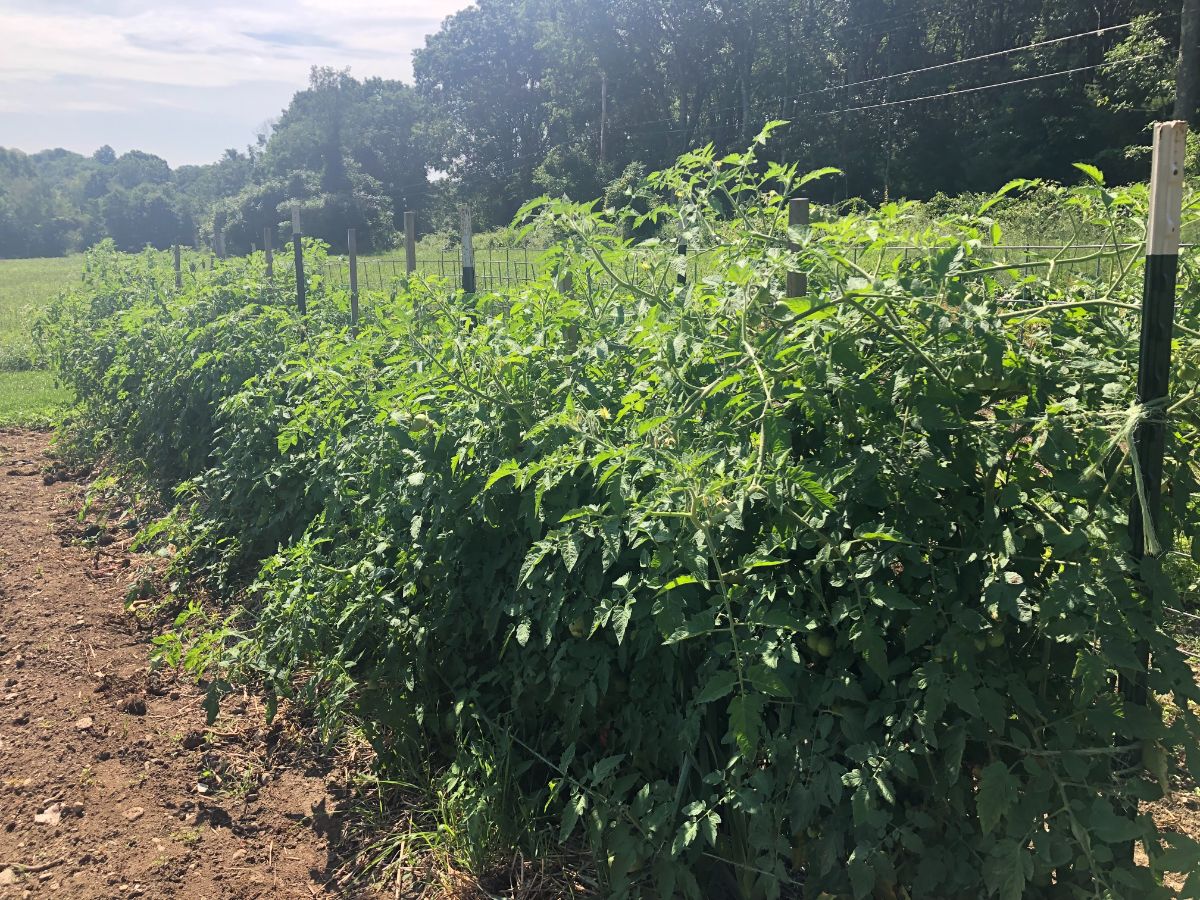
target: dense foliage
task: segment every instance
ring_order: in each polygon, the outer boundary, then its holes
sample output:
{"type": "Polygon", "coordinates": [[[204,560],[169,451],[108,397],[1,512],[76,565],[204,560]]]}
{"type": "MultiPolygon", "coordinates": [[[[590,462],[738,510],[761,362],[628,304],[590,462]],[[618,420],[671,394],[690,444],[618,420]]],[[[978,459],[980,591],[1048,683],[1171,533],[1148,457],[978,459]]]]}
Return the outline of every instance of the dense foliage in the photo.
{"type": "Polygon", "coordinates": [[[320,68],[256,144],[208,166],[186,166],[172,172],[155,156],[101,152],[91,159],[62,151],[0,154],[0,256],[52,255],[89,246],[105,235],[129,251],[224,230],[230,250],[248,251],[265,229],[286,221],[290,204],[304,205],[306,232],[340,248],[347,227],[357,227],[364,247],[388,245],[402,210],[417,209],[422,229],[456,226],[455,203],[469,202],[480,226],[504,225],[527,196],[541,192],[589,200],[633,166],[663,167],[684,149],[711,141],[718,149],[742,147],[767,119],[785,117],[797,123],[776,139],[780,159],[839,159],[845,174],[821,187],[821,199],[927,197],[937,192],[992,191],[1011,177],[1075,178],[1070,163],[1080,158],[1098,161],[1117,183],[1144,177],[1148,161],[1125,148],[1146,144],[1146,123],[1171,114],[1180,31],[1179,4],[1144,0],[1107,0],[1097,3],[1020,0],[979,5],[940,0],[736,0],[482,0],[447,19],[413,56],[415,86],[320,68]],[[965,93],[907,105],[904,101],[956,91],[965,93]],[[974,92],[973,88],[1033,78],[1008,87],[974,92]],[[430,171],[448,175],[430,184],[430,171]]]}
{"type": "MultiPolygon", "coordinates": [[[[995,264],[988,247],[1004,238],[994,199],[968,214],[926,223],[905,203],[843,217],[819,209],[813,226],[787,231],[784,197],[814,185],[792,167],[694,152],[638,188],[640,198],[671,197],[643,215],[674,218],[708,274],[678,286],[677,259],[626,238],[640,223],[561,200],[528,209],[570,236],[557,251],[557,276],[503,294],[465,297],[417,280],[372,298],[357,338],[346,329],[346,298],[314,282],[307,321],[287,309],[288,285],[265,285],[258,259],[232,263],[173,292],[152,262],[94,257],[90,284],[55,307],[40,336],[81,402],[71,431],[78,446],[108,453],[159,489],[175,511],[153,531],[178,546],[177,570],[207,578],[243,600],[213,614],[192,604],[161,643],[165,655],[212,679],[214,700],[234,678],[258,678],[271,698],[304,698],[330,733],[361,728],[392,775],[504,750],[527,811],[556,816],[559,836],[589,841],[612,895],[934,897],[1155,897],[1162,870],[1200,872],[1200,846],[1126,810],[1169,789],[1178,764],[1200,776],[1200,689],[1160,620],[1173,595],[1159,561],[1177,545],[1200,551],[1196,498],[1200,324],[1196,256],[1185,259],[1171,408],[1134,404],[1140,253],[1110,251],[1097,279],[1091,251],[1073,250],[1021,270],[995,264]],[[1142,415],[1170,415],[1165,507],[1140,573],[1132,562],[1126,522],[1134,481],[1128,434],[1142,415]],[[1139,673],[1138,646],[1149,647],[1149,707],[1122,698],[1113,679],[1139,673]],[[782,296],[788,269],[808,272],[807,296],[782,296]],[[1133,867],[1130,841],[1143,840],[1152,865],[1133,867]]],[[[1135,242],[1142,236],[1145,190],[1108,190],[1090,167],[1086,188],[1041,187],[1077,226],[1135,242]]]]}

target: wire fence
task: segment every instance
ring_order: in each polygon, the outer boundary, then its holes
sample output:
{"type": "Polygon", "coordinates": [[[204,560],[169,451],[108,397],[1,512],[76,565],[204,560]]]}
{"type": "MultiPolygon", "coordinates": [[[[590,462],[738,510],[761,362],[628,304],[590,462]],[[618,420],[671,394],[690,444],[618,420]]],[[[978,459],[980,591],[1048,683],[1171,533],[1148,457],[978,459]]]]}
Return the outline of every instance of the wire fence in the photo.
{"type": "MultiPolygon", "coordinates": [[[[975,265],[962,276],[971,278],[974,271],[986,267],[989,280],[984,286],[989,295],[993,288],[1003,293],[1025,281],[1031,268],[1049,268],[1048,263],[1053,260],[1054,275],[1061,279],[1079,275],[1110,282],[1127,274],[1133,261],[1143,252],[1143,244],[1075,244],[1071,245],[1025,244],[983,246],[972,250],[971,258],[975,265]]],[[[908,246],[894,246],[882,250],[852,251],[853,264],[870,268],[882,262],[885,267],[896,262],[905,267],[915,260],[932,258],[947,248],[908,246]]],[[[851,274],[843,269],[840,274],[851,274]]],[[[977,278],[984,273],[974,273],[977,278]]]]}
{"type": "MultiPolygon", "coordinates": [[[[542,260],[547,251],[543,248],[495,248],[475,253],[476,286],[478,290],[495,290],[534,281],[543,270],[542,260]]],[[[360,256],[357,260],[359,290],[389,290],[406,276],[405,261],[400,257],[364,258],[360,256]]],[[[415,271],[419,276],[436,277],[458,290],[462,285],[462,261],[459,252],[446,251],[434,254],[417,254],[415,271]]],[[[319,271],[321,275],[331,286],[349,288],[350,263],[348,257],[329,257],[319,271]]]]}
{"type": "MultiPolygon", "coordinates": [[[[1014,268],[989,272],[993,286],[1002,289],[1022,282],[1026,268],[1054,260],[1054,272],[1061,277],[1075,275],[1110,281],[1122,276],[1144,249],[1141,243],[1060,245],[1029,243],[978,247],[972,253],[972,260],[991,269],[1010,265],[1014,268]]],[[[547,248],[495,248],[475,254],[476,290],[493,291],[534,281],[547,270],[547,248]]],[[[945,248],[913,246],[894,246],[883,248],[853,248],[847,255],[853,266],[834,266],[840,277],[853,274],[855,265],[870,269],[897,264],[904,267],[916,260],[933,257],[945,248]]],[[[391,291],[407,276],[404,258],[398,256],[357,258],[358,282],[360,291],[391,291]]],[[[462,287],[462,259],[457,251],[418,254],[415,273],[420,277],[435,278],[454,290],[462,287]]],[[[676,270],[692,283],[714,273],[711,261],[712,251],[701,250],[676,259],[676,270]]],[[[317,272],[328,286],[347,289],[350,283],[350,265],[348,257],[329,257],[317,272]]],[[[1200,249],[1200,244],[1183,244],[1181,250],[1200,249]]]]}

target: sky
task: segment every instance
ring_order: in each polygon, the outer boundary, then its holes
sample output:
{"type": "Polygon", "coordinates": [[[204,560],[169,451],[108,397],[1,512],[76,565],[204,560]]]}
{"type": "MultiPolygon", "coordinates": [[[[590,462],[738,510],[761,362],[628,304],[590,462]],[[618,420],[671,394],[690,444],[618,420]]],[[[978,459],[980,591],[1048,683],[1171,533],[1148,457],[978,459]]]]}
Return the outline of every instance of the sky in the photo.
{"type": "Polygon", "coordinates": [[[306,84],[311,65],[348,67],[357,78],[376,76],[411,80],[411,54],[447,15],[470,4],[468,0],[177,0],[0,0],[0,146],[32,152],[59,146],[89,155],[105,143],[121,153],[134,148],[157,154],[174,166],[215,161],[227,147],[244,149],[287,104],[292,94],[306,84]]]}

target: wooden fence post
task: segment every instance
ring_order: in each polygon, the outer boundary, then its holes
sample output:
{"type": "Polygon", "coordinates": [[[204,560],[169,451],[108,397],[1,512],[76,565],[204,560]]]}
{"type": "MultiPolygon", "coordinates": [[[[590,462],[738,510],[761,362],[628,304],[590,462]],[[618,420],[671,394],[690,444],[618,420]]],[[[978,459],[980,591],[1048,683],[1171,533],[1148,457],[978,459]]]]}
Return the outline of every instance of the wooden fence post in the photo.
{"type": "Polygon", "coordinates": [[[306,315],[306,284],[305,280],[300,213],[299,205],[292,208],[292,223],[294,260],[296,279],[297,310],[302,315],[306,315]]]}
{"type": "Polygon", "coordinates": [[[218,259],[224,261],[226,258],[226,250],[225,235],[222,229],[216,236],[216,251],[218,259]]]}
{"type": "MultiPolygon", "coordinates": [[[[1157,558],[1163,551],[1157,530],[1160,515],[1167,422],[1165,409],[1168,399],[1182,210],[1184,162],[1187,127],[1183,120],[1156,124],[1154,134],[1137,382],[1137,402],[1146,408],[1134,432],[1132,462],[1136,466],[1129,519],[1131,549],[1142,600],[1153,614],[1158,611],[1153,573],[1146,568],[1160,566],[1157,558]]],[[[1120,676],[1119,685],[1122,698],[1137,706],[1146,705],[1149,643],[1142,639],[1134,649],[1139,668],[1120,676]]],[[[1137,801],[1131,802],[1127,811],[1130,818],[1137,816],[1137,801]]],[[[1132,856],[1132,843],[1123,849],[1123,855],[1132,856]]],[[[1139,765],[1139,761],[1131,758],[1129,765],[1139,765]]]]}
{"type": "MultiPolygon", "coordinates": [[[[1182,210],[1184,159],[1187,127],[1184,121],[1172,121],[1155,125],[1137,385],[1137,400],[1142,405],[1162,406],[1168,396],[1182,210]]],[[[1161,483],[1166,434],[1165,415],[1163,409],[1155,408],[1139,422],[1135,432],[1136,462],[1141,472],[1142,492],[1135,490],[1129,523],[1134,555],[1139,564],[1145,555],[1157,555],[1157,536],[1153,531],[1161,500],[1161,483]],[[1146,506],[1143,510],[1140,493],[1144,493],[1146,506]]]]}
{"type": "Polygon", "coordinates": [[[359,301],[356,242],[356,228],[349,228],[347,234],[347,240],[349,263],[349,277],[351,308],[351,330],[352,336],[356,335],[359,321],[359,301]]]}
{"type": "Polygon", "coordinates": [[[265,256],[266,277],[270,281],[273,277],[273,249],[272,230],[269,226],[263,228],[263,244],[265,256]]]}
{"type": "Polygon", "coordinates": [[[416,246],[415,223],[415,211],[405,211],[404,217],[405,252],[406,260],[406,274],[411,275],[416,271],[416,246]]]}
{"type": "Polygon", "coordinates": [[[460,215],[462,246],[462,286],[465,294],[476,294],[476,276],[472,237],[472,226],[470,210],[465,205],[460,208],[460,215]]]}
{"type": "MultiPolygon", "coordinates": [[[[808,198],[794,198],[789,201],[788,208],[788,230],[809,225],[810,203],[808,198]]],[[[804,297],[807,292],[807,273],[788,271],[786,281],[786,297],[804,297]]],[[[790,250],[795,251],[800,249],[799,244],[791,240],[790,233],[788,244],[790,250]]]]}
{"type": "Polygon", "coordinates": [[[173,246],[173,264],[175,288],[178,290],[182,289],[181,249],[180,244],[176,243],[173,246]]]}

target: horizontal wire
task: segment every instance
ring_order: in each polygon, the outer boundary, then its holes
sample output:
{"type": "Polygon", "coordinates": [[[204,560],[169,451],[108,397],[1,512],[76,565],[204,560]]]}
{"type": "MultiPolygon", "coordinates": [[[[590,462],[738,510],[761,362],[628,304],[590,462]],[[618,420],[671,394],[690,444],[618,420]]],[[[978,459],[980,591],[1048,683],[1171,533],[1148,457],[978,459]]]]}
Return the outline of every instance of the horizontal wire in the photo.
{"type": "MultiPolygon", "coordinates": [[[[953,67],[959,65],[1001,57],[1087,37],[1100,36],[1109,32],[1133,27],[1133,21],[1116,25],[1106,26],[1025,45],[1021,45],[972,57],[954,60],[934,65],[847,83],[812,90],[788,97],[780,95],[758,98],[758,102],[782,101],[793,104],[806,97],[867,85],[953,67]]],[[[630,128],[641,125],[675,121],[673,117],[630,122],[630,128]]],[[[740,104],[709,109],[709,113],[721,112],[740,109],[740,104]]],[[[630,129],[622,128],[624,132],[630,129]]]]}
{"type": "MultiPolygon", "coordinates": [[[[891,107],[973,93],[1075,74],[1086,71],[1114,66],[1126,65],[1153,57],[1150,53],[1141,56],[1084,66],[967,88],[956,89],[935,94],[878,103],[827,110],[818,110],[805,114],[812,116],[825,116],[891,107]]],[[[742,126],[738,122],[722,125],[699,126],[695,129],[687,128],[678,128],[652,132],[654,134],[676,134],[694,130],[703,133],[712,133],[742,126]]]]}
{"type": "MultiPolygon", "coordinates": [[[[906,104],[970,93],[1067,75],[1108,66],[1128,64],[1150,57],[1145,55],[1137,57],[1052,72],[1009,81],[888,102],[814,112],[813,115],[831,115],[846,112],[862,111],[906,104]]],[[[1133,23],[1124,23],[1032,44],[965,59],[839,86],[811,91],[792,98],[764,98],[795,102],[804,97],[855,86],[892,79],[1017,52],[1128,27],[1133,23]]],[[[658,129],[653,130],[624,127],[614,130],[626,135],[665,136],[693,131],[707,134],[744,127],[741,122],[684,128],[658,129]]],[[[497,168],[491,168],[489,174],[497,175],[512,174],[532,161],[544,159],[544,151],[534,155],[518,157],[497,168]]],[[[436,182],[424,181],[398,186],[396,191],[415,187],[430,186],[436,182]]],[[[634,123],[634,125],[673,121],[674,119],[665,118],[634,123]]],[[[739,109],[740,105],[709,110],[709,113],[739,109]]]]}
{"type": "Polygon", "coordinates": [[[1028,51],[1085,37],[1098,36],[1108,32],[1132,27],[1133,21],[1116,25],[1108,26],[998,51],[887,75],[813,90],[794,96],[793,103],[805,97],[849,88],[878,83],[883,81],[941,70],[959,65],[1007,56],[1014,53],[1028,51]]]}
{"type": "Polygon", "coordinates": [[[1131,58],[1084,66],[973,87],[953,90],[917,97],[827,111],[818,111],[811,115],[830,115],[846,112],[856,112],[891,107],[973,93],[999,88],[1008,87],[1056,77],[1067,76],[1081,72],[1114,66],[1125,65],[1151,58],[1151,53],[1131,58]]]}

